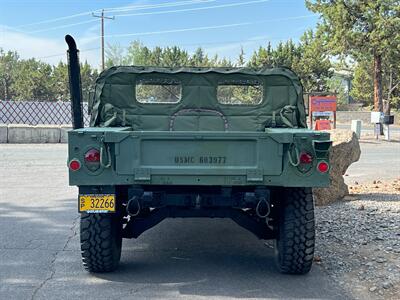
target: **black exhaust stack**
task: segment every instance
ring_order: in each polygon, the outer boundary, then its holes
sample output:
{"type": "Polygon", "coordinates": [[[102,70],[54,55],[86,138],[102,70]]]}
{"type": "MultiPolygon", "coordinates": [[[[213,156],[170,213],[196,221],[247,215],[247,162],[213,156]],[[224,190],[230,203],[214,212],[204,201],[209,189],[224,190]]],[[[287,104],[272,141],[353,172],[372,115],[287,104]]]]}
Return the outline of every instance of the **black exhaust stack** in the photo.
{"type": "Polygon", "coordinates": [[[80,65],[78,56],[79,50],[77,49],[75,41],[72,36],[66,34],[65,39],[68,46],[68,65],[69,79],[70,93],[71,103],[72,121],[73,129],[84,128],[83,119],[82,94],[81,83],[80,65]]]}

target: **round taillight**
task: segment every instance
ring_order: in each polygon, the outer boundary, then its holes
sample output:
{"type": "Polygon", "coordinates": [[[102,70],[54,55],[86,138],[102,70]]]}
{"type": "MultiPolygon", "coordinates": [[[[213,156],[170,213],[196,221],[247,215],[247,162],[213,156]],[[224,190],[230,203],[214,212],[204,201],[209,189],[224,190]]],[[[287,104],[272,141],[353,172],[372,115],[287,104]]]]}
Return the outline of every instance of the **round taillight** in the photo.
{"type": "Polygon", "coordinates": [[[69,167],[72,171],[76,171],[80,169],[81,165],[79,161],[75,159],[73,160],[71,160],[69,164],[69,167]]]}
{"type": "Polygon", "coordinates": [[[86,152],[84,157],[85,161],[85,162],[94,163],[99,163],[100,161],[100,154],[99,150],[92,148],[86,152]]]}
{"type": "Polygon", "coordinates": [[[323,161],[322,161],[318,163],[317,167],[318,171],[322,173],[326,173],[329,169],[329,164],[327,162],[323,161]]]}
{"type": "Polygon", "coordinates": [[[89,170],[93,172],[99,169],[100,167],[100,153],[98,149],[92,148],[85,153],[84,158],[85,165],[87,168],[89,170]]]}
{"type": "Polygon", "coordinates": [[[300,154],[300,158],[299,159],[301,164],[311,164],[313,160],[313,156],[308,153],[304,152],[300,154]]]}

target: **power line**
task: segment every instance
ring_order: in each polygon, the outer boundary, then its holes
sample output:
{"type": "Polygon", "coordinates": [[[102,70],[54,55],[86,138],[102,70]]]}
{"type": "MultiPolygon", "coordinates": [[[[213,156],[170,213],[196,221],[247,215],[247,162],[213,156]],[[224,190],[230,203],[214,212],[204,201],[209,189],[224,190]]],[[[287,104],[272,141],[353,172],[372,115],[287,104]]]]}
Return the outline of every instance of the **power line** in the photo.
{"type": "Polygon", "coordinates": [[[157,34],[176,33],[195,31],[198,31],[215,29],[219,29],[235,27],[250,25],[254,24],[254,22],[243,22],[241,23],[235,23],[219,25],[205,26],[199,27],[195,27],[176,29],[157,31],[142,32],[134,33],[114,34],[106,36],[107,37],[125,37],[136,36],[153,35],[157,34]]]}
{"type": "MultiPolygon", "coordinates": [[[[114,10],[115,12],[119,11],[140,10],[159,8],[177,6],[196,4],[212,2],[217,0],[189,0],[187,1],[182,1],[160,4],[147,5],[127,6],[119,7],[104,9],[104,11],[112,12],[114,10]]],[[[21,28],[27,27],[44,24],[52,23],[65,20],[74,18],[79,17],[91,15],[94,12],[99,14],[102,10],[98,9],[97,10],[84,12],[65,16],[31,23],[30,23],[12,27],[16,29],[21,28]]]]}
{"type": "Polygon", "coordinates": [[[104,70],[105,66],[104,48],[104,19],[108,19],[113,20],[115,19],[114,15],[113,17],[108,17],[104,15],[104,10],[102,10],[101,13],[101,15],[95,15],[93,12],[92,15],[93,17],[100,18],[101,22],[101,46],[102,70],[104,70]]]}
{"type": "Polygon", "coordinates": [[[26,24],[17,26],[13,27],[15,28],[21,28],[28,27],[36,25],[51,23],[60,21],[73,18],[89,15],[90,15],[91,12],[82,12],[84,13],[80,13],[66,16],[62,17],[45,20],[31,23],[26,24]]]}
{"type": "Polygon", "coordinates": [[[142,10],[158,8],[173,7],[187,5],[206,3],[212,2],[216,2],[218,0],[190,0],[186,1],[183,1],[167,3],[154,4],[142,5],[135,5],[116,8],[109,8],[103,9],[107,12],[120,12],[134,10],[142,10]]]}
{"type": "MultiPolygon", "coordinates": [[[[118,17],[128,17],[135,16],[154,15],[174,13],[194,11],[206,10],[222,8],[231,7],[254,4],[269,2],[271,0],[255,0],[253,1],[241,2],[225,4],[212,6],[200,7],[184,9],[174,10],[161,11],[149,12],[129,14],[118,14],[114,16],[118,17]]],[[[89,20],[91,21],[86,21],[70,24],[58,26],[46,29],[24,32],[28,34],[31,33],[37,33],[51,31],[59,29],[71,27],[83,24],[93,23],[96,20],[89,20]]]]}
{"type": "Polygon", "coordinates": [[[86,24],[90,23],[97,22],[97,20],[87,20],[89,21],[84,21],[75,23],[58,26],[46,29],[30,31],[24,31],[23,33],[27,34],[31,34],[36,33],[45,32],[59,29],[71,27],[79,25],[86,24]]]}
{"type": "MultiPolygon", "coordinates": [[[[187,28],[161,31],[144,32],[138,33],[131,33],[111,35],[104,35],[104,37],[120,37],[135,36],[148,35],[159,34],[172,33],[192,31],[207,30],[226,28],[242,26],[272,22],[283,21],[315,17],[319,16],[315,14],[306,15],[281,18],[262,20],[257,21],[253,22],[248,22],[228,24],[219,25],[187,28]]],[[[191,46],[209,44],[239,43],[243,41],[231,41],[233,42],[208,42],[189,44],[181,44],[181,46],[191,46]]],[[[47,56],[39,57],[37,59],[47,58],[61,56],[65,55],[65,53],[56,54],[47,56]]],[[[100,49],[100,47],[95,47],[97,48],[82,49],[81,52],[90,51],[100,49]]],[[[243,42],[249,42],[257,39],[250,39],[243,42]]]]}
{"type": "MultiPolygon", "coordinates": [[[[60,53],[58,54],[49,55],[45,56],[37,57],[35,58],[39,60],[42,59],[51,58],[53,57],[66,56],[66,53],[60,53]]],[[[82,52],[86,52],[100,49],[100,47],[95,47],[93,48],[81,49],[79,50],[80,54],[82,52]]]]}
{"type": "MultiPolygon", "coordinates": [[[[228,28],[246,26],[250,25],[261,24],[270,22],[283,21],[308,18],[313,17],[319,16],[315,14],[307,15],[291,17],[281,18],[262,20],[251,22],[232,23],[230,24],[217,25],[197,27],[193,27],[177,29],[166,30],[160,31],[153,31],[145,32],[129,33],[117,34],[107,35],[104,37],[122,37],[139,36],[159,34],[174,33],[197,31],[228,28]]],[[[94,38],[88,38],[89,40],[94,38]]]]}
{"type": "Polygon", "coordinates": [[[152,15],[164,14],[173,13],[184,12],[195,11],[206,10],[218,8],[232,7],[245,5],[261,3],[269,2],[271,0],[254,0],[256,1],[241,2],[225,4],[212,6],[201,7],[184,9],[174,10],[161,11],[151,12],[138,13],[130,14],[122,14],[116,15],[114,16],[123,17],[137,16],[152,15]]]}
{"type": "MultiPolygon", "coordinates": [[[[192,31],[205,30],[218,29],[225,28],[242,26],[249,25],[265,23],[269,22],[284,21],[297,19],[301,19],[313,17],[317,17],[319,15],[313,14],[311,15],[294,16],[292,17],[280,18],[264,20],[261,20],[253,22],[249,22],[229,24],[219,25],[214,26],[196,27],[179,29],[162,31],[145,32],[139,33],[133,33],[114,35],[106,35],[103,37],[120,37],[133,36],[148,35],[157,34],[172,33],[192,31]]],[[[53,56],[61,56],[65,53],[61,54],[56,54],[53,56]]],[[[99,47],[97,48],[93,48],[90,50],[96,49],[100,49],[99,47]]],[[[198,45],[201,43],[197,43],[193,45],[198,45]]],[[[82,52],[87,50],[81,50],[82,52]]],[[[43,58],[48,58],[46,57],[40,57],[43,58]]]]}

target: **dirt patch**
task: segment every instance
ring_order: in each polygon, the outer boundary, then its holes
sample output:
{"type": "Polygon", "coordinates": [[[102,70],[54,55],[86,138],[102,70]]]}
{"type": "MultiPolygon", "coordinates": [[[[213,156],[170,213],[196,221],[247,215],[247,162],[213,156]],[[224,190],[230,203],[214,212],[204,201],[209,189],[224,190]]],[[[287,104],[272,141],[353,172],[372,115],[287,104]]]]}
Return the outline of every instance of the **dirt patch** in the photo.
{"type": "Polygon", "coordinates": [[[368,184],[349,186],[350,195],[345,197],[343,201],[337,202],[327,206],[316,208],[317,228],[317,242],[315,263],[320,265],[329,275],[357,299],[367,299],[371,298],[386,299],[400,299],[400,178],[390,182],[374,181],[368,184]]]}

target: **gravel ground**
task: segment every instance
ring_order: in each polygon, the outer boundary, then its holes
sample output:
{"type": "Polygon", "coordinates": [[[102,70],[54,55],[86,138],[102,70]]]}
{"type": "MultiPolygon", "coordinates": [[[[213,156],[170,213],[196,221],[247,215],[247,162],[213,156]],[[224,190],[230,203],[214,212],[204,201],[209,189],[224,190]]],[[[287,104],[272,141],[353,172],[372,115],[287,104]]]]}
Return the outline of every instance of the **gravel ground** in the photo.
{"type": "Polygon", "coordinates": [[[319,264],[332,278],[349,292],[355,299],[400,299],[400,178],[389,182],[374,181],[368,184],[349,186],[351,194],[342,201],[334,203],[325,207],[317,207],[316,211],[317,221],[317,241],[315,263],[319,264]]]}

